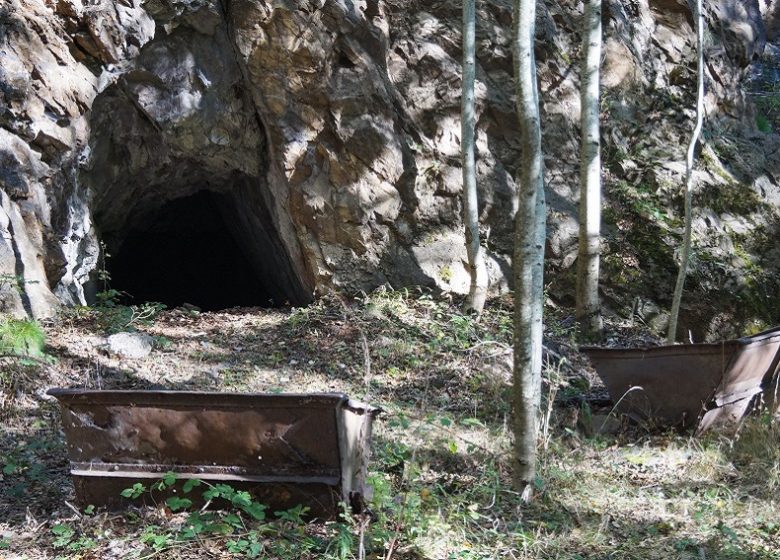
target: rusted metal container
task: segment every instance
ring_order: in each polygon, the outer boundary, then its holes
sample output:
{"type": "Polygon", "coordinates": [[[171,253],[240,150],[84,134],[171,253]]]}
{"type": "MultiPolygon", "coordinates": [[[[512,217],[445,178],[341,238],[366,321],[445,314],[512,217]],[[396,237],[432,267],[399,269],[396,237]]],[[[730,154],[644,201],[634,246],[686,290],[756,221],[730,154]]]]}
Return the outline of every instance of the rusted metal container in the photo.
{"type": "MultiPolygon", "coordinates": [[[[169,471],[176,473],[179,486],[187,479],[199,479],[207,483],[227,483],[237,489],[249,490],[257,501],[275,509],[286,509],[302,504],[310,507],[311,516],[330,519],[336,515],[342,501],[359,510],[366,491],[365,481],[372,422],[379,409],[351,400],[343,394],[251,394],[169,391],[106,391],[53,389],[48,392],[59,400],[77,500],[83,505],[122,507],[129,503],[119,494],[137,481],[149,486],[169,471]]],[[[165,496],[151,496],[151,500],[158,501],[165,496]]]]}
{"type": "Polygon", "coordinates": [[[689,427],[696,426],[700,432],[718,425],[735,423],[752,408],[758,394],[763,394],[766,401],[774,406],[773,389],[776,385],[778,365],[780,358],[780,327],[751,336],[717,343],[676,345],[634,349],[585,347],[581,349],[589,358],[608,390],[617,410],[645,420],[650,420],[666,425],[689,427]]]}

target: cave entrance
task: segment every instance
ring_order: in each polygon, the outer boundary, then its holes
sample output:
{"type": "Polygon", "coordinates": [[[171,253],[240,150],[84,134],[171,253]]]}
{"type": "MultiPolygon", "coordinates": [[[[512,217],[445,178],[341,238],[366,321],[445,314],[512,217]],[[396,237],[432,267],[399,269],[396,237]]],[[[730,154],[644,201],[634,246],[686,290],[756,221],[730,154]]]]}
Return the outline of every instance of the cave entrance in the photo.
{"type": "Polygon", "coordinates": [[[199,191],[194,194],[172,200],[134,220],[111,250],[106,262],[112,288],[129,294],[133,303],[160,302],[171,308],[187,303],[208,311],[240,306],[255,306],[272,307],[297,302],[295,287],[288,284],[290,267],[275,231],[251,231],[240,214],[235,196],[207,191],[199,191]]]}

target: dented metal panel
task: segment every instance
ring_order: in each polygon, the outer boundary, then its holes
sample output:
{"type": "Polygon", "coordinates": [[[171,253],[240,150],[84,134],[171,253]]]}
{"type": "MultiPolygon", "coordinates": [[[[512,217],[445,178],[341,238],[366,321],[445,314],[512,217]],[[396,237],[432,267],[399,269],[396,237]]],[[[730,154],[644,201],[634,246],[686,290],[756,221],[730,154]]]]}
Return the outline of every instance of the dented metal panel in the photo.
{"type": "Polygon", "coordinates": [[[698,425],[699,432],[720,426],[733,425],[751,411],[756,403],[756,396],[761,394],[762,406],[767,405],[771,406],[774,401],[772,386],[780,360],[780,327],[739,339],[739,349],[735,353],[724,374],[720,385],[698,425]]]}
{"type": "Polygon", "coordinates": [[[81,503],[112,506],[120,505],[119,493],[135,481],[160,478],[166,472],[173,471],[181,481],[189,478],[230,483],[238,488],[249,489],[271,507],[291,507],[300,503],[310,506],[314,515],[328,517],[336,515],[339,501],[360,504],[359,496],[365,494],[365,466],[368,456],[372,420],[378,409],[349,400],[344,394],[242,394],[170,391],[95,391],[55,389],[49,392],[61,402],[63,422],[77,497],[81,503]]]}
{"type": "Polygon", "coordinates": [[[582,349],[604,382],[618,411],[667,425],[695,426],[701,431],[723,424],[730,424],[742,418],[751,408],[756,396],[763,392],[766,398],[776,376],[780,354],[780,327],[753,336],[711,344],[694,344],[635,349],[586,347],[582,349]]]}
{"type": "Polygon", "coordinates": [[[691,426],[697,421],[704,405],[713,395],[720,383],[722,375],[736,348],[734,343],[687,345],[637,349],[616,349],[587,348],[583,349],[606,386],[617,411],[631,414],[643,419],[652,419],[664,424],[691,426]]]}

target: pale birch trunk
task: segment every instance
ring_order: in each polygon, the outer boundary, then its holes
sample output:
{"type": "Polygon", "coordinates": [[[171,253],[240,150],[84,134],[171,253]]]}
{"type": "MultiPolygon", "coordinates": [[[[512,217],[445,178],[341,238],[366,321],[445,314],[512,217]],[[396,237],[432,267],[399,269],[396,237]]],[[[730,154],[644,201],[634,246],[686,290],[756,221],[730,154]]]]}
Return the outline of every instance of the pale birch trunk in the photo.
{"type": "Polygon", "coordinates": [[[488,285],[488,278],[484,250],[480,243],[479,228],[479,216],[476,177],[475,154],[475,101],[474,97],[475,75],[475,0],[463,0],[463,45],[462,126],[461,150],[463,177],[464,220],[466,237],[466,244],[471,282],[469,295],[466,302],[466,309],[474,310],[477,314],[481,314],[486,300],[488,285]]]}
{"type": "Polygon", "coordinates": [[[694,164],[695,148],[701,132],[703,123],[704,75],[704,23],[702,5],[702,0],[696,0],[694,4],[694,16],[697,38],[697,67],[696,122],[687,152],[686,161],[685,192],[685,226],[681,254],[680,266],[674,292],[667,336],[667,343],[674,343],[676,338],[678,320],[684,285],[687,273],[691,250],[692,202],[692,176],[694,164]]]}
{"type": "Polygon", "coordinates": [[[514,484],[526,501],[530,499],[536,474],[536,455],[539,407],[541,392],[543,289],[543,271],[546,213],[544,191],[540,120],[534,50],[536,0],[515,0],[514,40],[516,92],[523,154],[518,182],[518,208],[515,225],[514,274],[514,367],[512,396],[514,448],[512,462],[514,484]]]}
{"type": "Polygon", "coordinates": [[[599,83],[602,37],[601,15],[602,9],[602,0],[586,0],[583,18],[583,55],[581,77],[581,128],[580,173],[579,241],[577,267],[576,298],[576,314],[582,333],[586,339],[595,340],[601,338],[602,322],[598,290],[599,286],[601,199],[600,127],[599,120],[600,106],[599,83]]]}

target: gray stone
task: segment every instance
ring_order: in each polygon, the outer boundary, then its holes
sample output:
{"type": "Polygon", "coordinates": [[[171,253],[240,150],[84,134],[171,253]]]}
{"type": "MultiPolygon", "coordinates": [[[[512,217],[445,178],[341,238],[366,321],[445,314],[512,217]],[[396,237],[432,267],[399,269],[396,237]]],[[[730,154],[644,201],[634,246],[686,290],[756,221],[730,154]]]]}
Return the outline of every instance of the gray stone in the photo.
{"type": "MultiPolygon", "coordinates": [[[[24,298],[15,283],[0,285],[2,309],[39,316],[51,313],[57,303],[85,303],[87,286],[99,262],[99,237],[112,249],[165,202],[207,189],[227,196],[224,212],[258,274],[275,277],[276,299],[304,302],[316,292],[370,290],[381,285],[427,284],[458,292],[466,292],[460,190],[460,10],[452,3],[423,0],[404,2],[336,0],[326,1],[127,0],[123,2],[7,0],[0,9],[0,188],[2,192],[0,274],[16,279],[22,267],[24,298]]],[[[627,163],[605,161],[613,179],[656,185],[678,185],[690,124],[694,35],[684,0],[607,1],[605,6],[604,155],[627,163]]],[[[494,287],[505,291],[510,281],[515,184],[521,150],[512,83],[511,4],[505,0],[482,2],[478,19],[477,132],[479,195],[494,287]]],[[[576,3],[547,0],[540,9],[538,55],[550,228],[549,253],[553,284],[576,261],[579,82],[577,53],[580,9],[576,3]]],[[[776,8],[759,10],[755,1],[716,0],[707,4],[711,44],[708,53],[708,126],[729,131],[728,135],[713,134],[713,144],[737,137],[741,147],[725,163],[750,185],[755,180],[774,213],[780,197],[775,177],[780,177],[780,139],[754,134],[754,115],[739,86],[745,70],[765,46],[764,19],[776,28],[776,8]]],[[[702,241],[713,235],[706,227],[695,234],[702,241]]],[[[699,189],[717,177],[701,174],[699,189]]]]}
{"type": "Polygon", "coordinates": [[[109,336],[106,340],[106,347],[108,352],[113,355],[125,358],[134,359],[142,359],[146,357],[151,353],[153,345],[153,338],[145,333],[133,332],[121,332],[109,336]]]}

